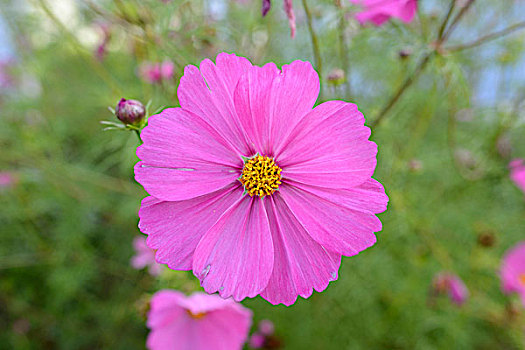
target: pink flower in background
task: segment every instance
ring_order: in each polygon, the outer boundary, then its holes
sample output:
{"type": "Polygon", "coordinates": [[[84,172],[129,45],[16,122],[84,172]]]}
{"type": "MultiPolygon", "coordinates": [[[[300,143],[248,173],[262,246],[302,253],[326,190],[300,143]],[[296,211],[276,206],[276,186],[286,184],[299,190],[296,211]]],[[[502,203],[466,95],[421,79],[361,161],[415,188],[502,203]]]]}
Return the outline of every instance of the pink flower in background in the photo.
{"type": "Polygon", "coordinates": [[[249,344],[251,348],[258,349],[263,348],[265,344],[265,336],[259,333],[254,333],[250,338],[249,344]]]}
{"type": "Polygon", "coordinates": [[[100,42],[97,47],[95,51],[95,56],[99,61],[103,61],[107,53],[107,46],[109,43],[111,36],[111,32],[109,23],[103,22],[98,24],[98,28],[102,34],[100,42]]]}
{"type": "Polygon", "coordinates": [[[132,257],[131,262],[132,267],[136,269],[142,269],[149,266],[149,274],[156,276],[162,272],[163,266],[155,262],[155,252],[146,245],[146,239],[141,236],[136,236],[133,241],[133,245],[136,252],[135,256],[132,257]]]}
{"type": "Polygon", "coordinates": [[[515,159],[511,161],[509,165],[510,169],[510,177],[511,179],[516,185],[519,188],[525,193],[525,161],[522,159],[515,159]]]}
{"type": "Polygon", "coordinates": [[[467,288],[462,280],[456,275],[449,273],[444,272],[438,274],[434,277],[433,284],[434,291],[439,294],[447,294],[452,302],[460,306],[468,299],[469,293],[467,288]]]}
{"type": "Polygon", "coordinates": [[[6,171],[0,171],[0,189],[3,188],[9,188],[13,186],[16,181],[16,179],[14,175],[10,172],[6,171]]]}
{"type": "Polygon", "coordinates": [[[158,83],[171,80],[173,78],[174,70],[174,66],[173,62],[169,61],[165,61],[160,63],[143,62],[139,68],[139,76],[145,81],[151,84],[158,83]]]}
{"type": "Polygon", "coordinates": [[[251,348],[258,349],[265,347],[265,346],[275,342],[275,340],[273,336],[274,332],[274,325],[271,321],[267,320],[261,320],[258,326],[258,330],[250,336],[250,341],[249,343],[251,348]]]}
{"type": "Polygon", "coordinates": [[[6,90],[13,87],[14,85],[14,77],[11,70],[14,65],[14,61],[11,59],[3,59],[5,60],[0,60],[0,90],[6,90]]]}
{"type": "Polygon", "coordinates": [[[520,296],[524,306],[525,306],[525,241],[519,243],[507,252],[504,257],[501,269],[502,288],[505,293],[518,293],[520,296]]]}
{"type": "MultiPolygon", "coordinates": [[[[293,8],[293,0],[283,0],[284,10],[288,19],[289,25],[291,32],[291,37],[294,38],[296,33],[296,23],[295,14],[293,8]]],[[[263,17],[267,15],[271,8],[271,0],[262,0],[261,12],[263,17]]]]}
{"type": "Polygon", "coordinates": [[[275,329],[274,326],[273,322],[269,320],[261,320],[258,325],[259,331],[262,334],[266,336],[272,335],[273,334],[275,329]]]}
{"type": "Polygon", "coordinates": [[[183,293],[172,290],[161,290],[152,296],[150,310],[148,314],[147,326],[151,331],[147,339],[147,348],[153,350],[230,350],[241,349],[247,339],[252,320],[252,312],[248,309],[230,299],[225,300],[216,295],[210,295],[203,293],[195,293],[187,298],[183,293]]]}
{"type": "Polygon", "coordinates": [[[377,26],[384,24],[390,17],[397,18],[406,23],[408,23],[412,21],[417,10],[417,0],[349,0],[354,4],[361,6],[362,10],[356,14],[356,19],[362,24],[369,22],[371,22],[377,26]]]}
{"type": "Polygon", "coordinates": [[[293,8],[293,0],[284,0],[284,9],[288,19],[289,25],[291,32],[291,37],[294,38],[296,33],[296,23],[295,16],[293,8]]]}
{"type": "Polygon", "coordinates": [[[216,64],[206,58],[199,67],[186,66],[177,94],[182,108],[169,108],[151,118],[141,134],[144,143],[136,151],[140,159],[135,168],[135,177],[151,196],[144,199],[139,212],[141,231],[149,235],[147,245],[156,251],[157,261],[177,270],[192,270],[208,293],[218,292],[224,299],[231,296],[238,301],[259,294],[273,304],[293,305],[298,295],[307,298],[315,291],[323,291],[331,281],[336,280],[342,255],[352,256],[373,245],[382,226],[375,214],[386,210],[388,199],[382,185],[371,177],[376,165],[377,145],[369,140],[370,131],[356,105],[341,101],[330,101],[313,108],[320,89],[318,76],[309,62],[295,61],[279,70],[273,62],[257,68],[244,58],[224,53],[218,55],[216,64]]]}
{"type": "Polygon", "coordinates": [[[262,0],[262,4],[261,9],[262,15],[263,17],[267,15],[267,14],[271,8],[271,0],[262,0]]]}

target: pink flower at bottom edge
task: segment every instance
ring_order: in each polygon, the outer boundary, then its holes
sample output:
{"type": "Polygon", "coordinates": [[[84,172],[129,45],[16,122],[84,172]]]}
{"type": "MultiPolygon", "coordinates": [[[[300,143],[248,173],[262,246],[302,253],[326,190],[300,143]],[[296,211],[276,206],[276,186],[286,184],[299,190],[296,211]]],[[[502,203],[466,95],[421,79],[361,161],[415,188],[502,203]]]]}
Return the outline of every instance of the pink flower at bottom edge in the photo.
{"type": "Polygon", "coordinates": [[[507,251],[503,259],[500,274],[502,282],[502,288],[505,293],[518,293],[522,300],[524,307],[525,305],[525,240],[515,245],[514,247],[507,251]]]}
{"type": "Polygon", "coordinates": [[[362,24],[370,22],[377,26],[380,26],[390,18],[397,18],[406,23],[408,23],[412,21],[417,11],[417,0],[349,0],[354,4],[362,6],[362,11],[357,12],[356,19],[362,24]]]}
{"type": "Polygon", "coordinates": [[[155,252],[150,248],[146,244],[146,240],[143,236],[138,236],[133,239],[133,244],[136,254],[132,257],[131,262],[132,267],[136,269],[142,269],[148,266],[148,270],[151,275],[156,276],[160,275],[163,269],[163,266],[155,262],[155,252]]]}
{"type": "Polygon", "coordinates": [[[292,305],[299,295],[307,299],[314,291],[324,291],[330,282],[337,279],[342,255],[353,256],[376,243],[375,233],[383,228],[375,214],[386,210],[388,199],[382,185],[371,177],[376,165],[377,145],[368,140],[371,133],[356,105],[341,101],[324,102],[313,109],[320,87],[318,75],[309,62],[295,61],[278,69],[272,62],[262,67],[254,66],[245,58],[223,53],[218,55],[215,64],[206,58],[198,67],[188,65],[177,89],[181,108],[169,108],[151,118],[141,134],[143,144],[136,150],[140,160],[135,167],[135,177],[151,196],[144,199],[139,212],[141,231],[148,235],[147,245],[156,250],[156,260],[176,270],[192,270],[207,293],[218,292],[224,298],[232,297],[237,301],[260,295],[273,304],[292,305]]]}
{"type": "Polygon", "coordinates": [[[510,178],[516,185],[519,188],[525,193],[525,161],[522,159],[515,159],[511,161],[509,165],[510,169],[510,178]]]}
{"type": "Polygon", "coordinates": [[[151,350],[231,350],[240,349],[247,340],[252,320],[252,312],[248,309],[230,299],[226,300],[216,295],[210,295],[198,292],[186,297],[183,293],[172,290],[162,290],[152,295],[150,311],[148,313],[147,327],[151,329],[147,339],[147,347],[151,350]]]}

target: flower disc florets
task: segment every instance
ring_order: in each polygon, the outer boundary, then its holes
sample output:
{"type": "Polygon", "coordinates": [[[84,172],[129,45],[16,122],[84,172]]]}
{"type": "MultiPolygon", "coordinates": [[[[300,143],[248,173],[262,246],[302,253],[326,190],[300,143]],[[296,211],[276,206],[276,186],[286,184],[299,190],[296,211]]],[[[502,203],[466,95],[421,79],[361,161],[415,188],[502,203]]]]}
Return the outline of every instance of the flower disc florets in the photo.
{"type": "Polygon", "coordinates": [[[278,188],[281,183],[281,173],[282,169],[275,164],[274,159],[266,156],[257,155],[252,158],[246,160],[244,166],[240,180],[244,187],[246,192],[251,196],[257,195],[260,197],[268,196],[274,193],[278,188]]]}

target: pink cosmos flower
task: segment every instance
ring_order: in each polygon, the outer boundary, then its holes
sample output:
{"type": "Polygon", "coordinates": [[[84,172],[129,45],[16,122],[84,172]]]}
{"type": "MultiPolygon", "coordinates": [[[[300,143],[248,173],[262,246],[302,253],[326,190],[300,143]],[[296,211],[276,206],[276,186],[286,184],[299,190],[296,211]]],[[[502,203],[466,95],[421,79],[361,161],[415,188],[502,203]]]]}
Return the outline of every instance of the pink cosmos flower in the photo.
{"type": "Polygon", "coordinates": [[[522,159],[515,159],[510,162],[509,166],[511,170],[510,175],[511,180],[515,183],[518,188],[520,188],[525,194],[525,161],[522,159]]]}
{"type": "Polygon", "coordinates": [[[0,189],[3,188],[9,188],[13,186],[14,183],[15,185],[16,179],[11,172],[6,171],[0,171],[0,189]]]}
{"type": "Polygon", "coordinates": [[[174,66],[173,62],[169,61],[165,61],[160,63],[143,62],[139,68],[139,76],[145,81],[151,84],[158,83],[164,80],[167,81],[173,78],[174,70],[174,66]]]}
{"type": "Polygon", "coordinates": [[[142,269],[149,266],[149,273],[154,276],[158,275],[162,272],[163,266],[155,262],[155,252],[146,245],[146,239],[141,236],[136,236],[133,241],[133,245],[136,252],[135,256],[132,257],[131,262],[132,267],[136,269],[142,269]]]}
{"type": "Polygon", "coordinates": [[[439,294],[448,294],[451,301],[460,306],[468,299],[469,293],[467,288],[461,279],[456,275],[449,273],[442,272],[438,274],[434,277],[433,284],[434,291],[439,294]]]}
{"type": "Polygon", "coordinates": [[[375,26],[380,26],[386,22],[390,17],[397,18],[406,23],[408,23],[412,21],[417,10],[417,0],[349,0],[353,3],[362,7],[362,11],[357,13],[356,18],[362,25],[368,22],[372,22],[375,26]]]}
{"type": "Polygon", "coordinates": [[[519,243],[507,252],[504,257],[500,273],[502,281],[502,288],[505,293],[518,293],[520,296],[524,306],[525,306],[525,241],[519,243]]]}
{"type": "Polygon", "coordinates": [[[141,135],[143,143],[136,151],[140,159],[135,168],[135,177],[151,196],[144,199],[139,212],[141,231],[149,235],[147,241],[149,247],[156,250],[156,261],[177,270],[192,270],[208,293],[218,292],[224,299],[231,296],[237,301],[259,294],[271,303],[293,304],[299,295],[306,298],[315,291],[323,291],[329,282],[337,279],[341,256],[352,256],[373,245],[382,226],[375,214],[386,210],[388,199],[382,185],[371,177],[376,165],[377,145],[369,140],[370,131],[356,105],[341,101],[325,102],[312,110],[320,89],[318,76],[309,62],[295,61],[279,70],[273,62],[257,68],[244,58],[224,53],[218,55],[215,65],[209,58],[201,62],[200,67],[187,66],[177,91],[181,108],[169,108],[150,118],[141,135]]]}
{"type": "Polygon", "coordinates": [[[147,339],[147,348],[153,350],[230,350],[241,349],[247,339],[252,319],[252,312],[248,309],[230,299],[225,300],[216,295],[210,295],[203,293],[195,293],[188,297],[180,292],[172,290],[161,290],[152,297],[150,310],[148,314],[147,326],[152,330],[147,339]]]}

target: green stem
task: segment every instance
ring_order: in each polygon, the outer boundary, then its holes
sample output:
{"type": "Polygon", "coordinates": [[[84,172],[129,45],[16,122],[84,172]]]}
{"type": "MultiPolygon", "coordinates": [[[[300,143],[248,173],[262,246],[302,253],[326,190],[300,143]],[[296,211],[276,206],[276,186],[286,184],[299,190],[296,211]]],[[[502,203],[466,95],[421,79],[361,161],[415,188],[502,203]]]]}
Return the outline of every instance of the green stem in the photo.
{"type": "Polygon", "coordinates": [[[136,129],[134,129],[135,132],[139,140],[140,144],[141,144],[143,143],[141,138],[140,131],[136,129]]]}
{"type": "Polygon", "coordinates": [[[477,47],[491,41],[498,39],[502,37],[510,34],[514,32],[525,28],[525,21],[523,22],[517,23],[504,29],[481,37],[469,43],[453,46],[446,48],[447,51],[451,52],[455,52],[477,47]]]}
{"type": "MultiPolygon", "coordinates": [[[[322,81],[322,60],[320,52],[319,44],[318,39],[315,32],[313,28],[312,19],[312,15],[307,4],[307,0],[302,0],[302,2],[306,16],[307,22],[308,27],[311,39],[315,63],[319,76],[321,83],[322,81]]],[[[319,97],[322,99],[322,89],[319,97]]]]}
{"type": "Polygon", "coordinates": [[[453,21],[451,27],[447,32],[445,29],[454,9],[456,0],[452,0],[449,9],[440,26],[439,26],[435,48],[430,52],[424,55],[416,67],[416,69],[406,78],[402,84],[392,96],[378,114],[378,115],[370,124],[371,127],[376,127],[381,123],[390,111],[396,104],[407,90],[417,79],[424,70],[428,64],[435,56],[441,45],[453,29],[453,25],[457,24],[466,11],[466,9],[476,0],[471,0],[460,12],[453,21]]]}
{"type": "Polygon", "coordinates": [[[338,29],[338,33],[340,56],[340,64],[345,76],[345,81],[343,86],[346,87],[346,94],[349,98],[351,94],[350,67],[349,69],[348,51],[345,38],[346,21],[344,17],[344,12],[341,0],[335,0],[336,7],[338,8],[339,14],[338,29]]]}
{"type": "Polygon", "coordinates": [[[399,100],[405,92],[416,80],[425,68],[430,61],[435,55],[435,51],[432,51],[424,56],[419,63],[413,73],[406,78],[403,83],[398,89],[379,113],[377,117],[370,123],[370,127],[374,128],[379,125],[388,113],[392,108],[399,100]]]}

